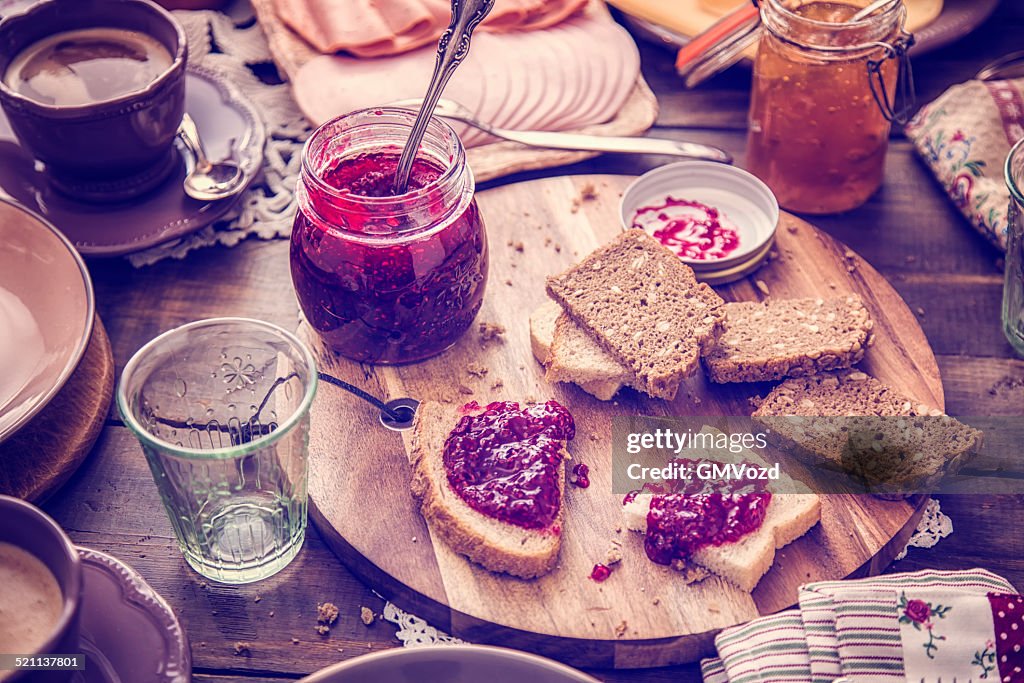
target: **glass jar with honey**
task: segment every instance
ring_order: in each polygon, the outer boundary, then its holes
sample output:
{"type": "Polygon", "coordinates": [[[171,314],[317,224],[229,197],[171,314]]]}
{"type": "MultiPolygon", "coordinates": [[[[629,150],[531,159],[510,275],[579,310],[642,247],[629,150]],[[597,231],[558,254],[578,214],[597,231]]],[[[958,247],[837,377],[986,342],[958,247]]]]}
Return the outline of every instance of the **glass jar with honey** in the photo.
{"type": "Polygon", "coordinates": [[[904,120],[912,106],[913,86],[906,52],[914,39],[903,30],[906,11],[902,0],[895,0],[865,18],[853,20],[870,0],[759,0],[761,19],[764,28],[755,60],[747,161],[748,168],[771,187],[783,208],[802,213],[819,214],[837,213],[859,207],[878,189],[882,181],[891,122],[904,120]]]}

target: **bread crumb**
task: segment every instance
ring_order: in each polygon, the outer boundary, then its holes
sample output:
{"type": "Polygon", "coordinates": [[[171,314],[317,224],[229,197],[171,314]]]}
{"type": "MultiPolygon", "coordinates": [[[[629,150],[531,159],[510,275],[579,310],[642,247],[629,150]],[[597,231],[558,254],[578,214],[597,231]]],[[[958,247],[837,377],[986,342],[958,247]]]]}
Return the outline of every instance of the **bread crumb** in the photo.
{"type": "Polygon", "coordinates": [[[570,210],[572,214],[577,214],[581,206],[581,202],[579,198],[574,198],[571,205],[570,210]]]}
{"type": "Polygon", "coordinates": [[[275,614],[274,610],[271,610],[269,613],[269,617],[271,617],[271,618],[275,616],[275,614]]]}
{"type": "Polygon", "coordinates": [[[315,629],[318,634],[322,636],[326,636],[330,634],[330,627],[324,624],[318,624],[315,629]]]}
{"type": "Polygon", "coordinates": [[[259,603],[262,599],[263,598],[259,595],[256,595],[254,599],[255,604],[256,603],[259,603]]]}
{"type": "Polygon", "coordinates": [[[652,603],[654,606],[658,606],[660,603],[660,598],[655,598],[652,602],[652,603]]]}
{"type": "Polygon", "coordinates": [[[792,224],[787,226],[787,231],[791,234],[797,234],[799,230],[798,226],[796,225],[792,225],[792,224]]]}
{"type": "Polygon", "coordinates": [[[296,645],[300,643],[299,639],[294,637],[291,638],[291,643],[294,645],[296,645]]]}
{"type": "MultiPolygon", "coordinates": [[[[481,345],[485,346],[492,341],[502,343],[504,340],[503,336],[506,332],[506,328],[500,324],[487,322],[481,322],[479,325],[479,340],[481,345]]],[[[506,281],[510,283],[512,281],[506,281]]]]}
{"type": "Polygon", "coordinates": [[[628,629],[628,623],[624,620],[615,627],[615,634],[617,638],[622,638],[626,633],[628,629]]]}
{"type": "Polygon", "coordinates": [[[247,642],[240,641],[235,643],[234,644],[234,656],[238,656],[251,657],[251,645],[247,642]]]}
{"type": "Polygon", "coordinates": [[[603,564],[610,567],[622,561],[623,557],[621,547],[621,543],[613,539],[606,553],[603,564]]]}
{"type": "Polygon", "coordinates": [[[492,390],[496,390],[502,388],[504,385],[504,381],[499,378],[500,379],[495,379],[491,386],[492,390]]]}
{"type": "Polygon", "coordinates": [[[512,245],[515,251],[520,253],[524,252],[525,247],[524,242],[521,241],[517,242],[512,245]]]}
{"type": "Polygon", "coordinates": [[[370,608],[363,606],[360,609],[360,618],[363,624],[369,627],[373,624],[376,615],[374,613],[370,608]]]}
{"type": "Polygon", "coordinates": [[[598,194],[596,188],[593,183],[587,183],[580,189],[580,199],[584,201],[590,201],[598,198],[598,194]]]}
{"type": "Polygon", "coordinates": [[[412,536],[411,540],[412,540],[413,544],[414,543],[418,542],[418,540],[417,536],[412,536]]]}
{"type": "Polygon", "coordinates": [[[510,287],[513,286],[513,281],[510,279],[506,279],[504,282],[505,285],[510,287]]]}
{"type": "Polygon", "coordinates": [[[925,309],[922,307],[917,307],[916,310],[917,315],[923,318],[925,315],[925,309]]]}
{"type": "Polygon", "coordinates": [[[755,280],[755,287],[764,295],[769,297],[770,291],[768,286],[762,279],[755,280]]]}
{"type": "Polygon", "coordinates": [[[338,617],[340,612],[337,606],[330,602],[327,602],[317,605],[317,621],[329,626],[334,624],[338,617]]]}
{"type": "Polygon", "coordinates": [[[853,260],[856,258],[856,254],[851,250],[847,248],[844,252],[844,257],[849,260],[853,260]]]}
{"type": "Polygon", "coordinates": [[[460,384],[458,388],[460,393],[464,395],[471,395],[475,392],[470,388],[464,385],[460,384]]]}
{"type": "Polygon", "coordinates": [[[470,363],[466,368],[467,374],[474,377],[481,378],[488,374],[489,368],[478,363],[470,363]]]}

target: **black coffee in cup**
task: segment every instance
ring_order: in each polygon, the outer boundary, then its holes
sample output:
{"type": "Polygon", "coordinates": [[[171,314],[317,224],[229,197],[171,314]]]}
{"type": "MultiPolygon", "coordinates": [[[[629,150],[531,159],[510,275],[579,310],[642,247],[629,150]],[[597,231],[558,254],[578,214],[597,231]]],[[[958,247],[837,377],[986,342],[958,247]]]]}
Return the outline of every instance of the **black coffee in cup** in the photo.
{"type": "Polygon", "coordinates": [[[43,0],[22,13],[9,15],[0,20],[0,105],[21,147],[41,163],[52,187],[60,193],[91,202],[119,202],[139,197],[163,184],[182,165],[173,144],[184,112],[187,47],[183,28],[168,11],[148,0],[43,0]]]}
{"type": "Polygon", "coordinates": [[[13,58],[3,76],[4,84],[13,91],[39,103],[58,106],[77,106],[109,101],[143,89],[171,67],[173,58],[169,50],[157,39],[139,31],[116,28],[86,28],[57,33],[31,44],[13,58]]]}

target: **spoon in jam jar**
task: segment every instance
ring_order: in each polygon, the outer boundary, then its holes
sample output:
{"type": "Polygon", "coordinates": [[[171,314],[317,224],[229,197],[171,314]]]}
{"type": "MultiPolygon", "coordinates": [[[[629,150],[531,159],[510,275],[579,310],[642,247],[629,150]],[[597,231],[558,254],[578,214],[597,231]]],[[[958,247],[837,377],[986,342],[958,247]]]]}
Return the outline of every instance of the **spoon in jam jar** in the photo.
{"type": "Polygon", "coordinates": [[[398,195],[406,193],[413,164],[435,107],[445,87],[458,67],[468,55],[472,33],[493,8],[495,0],[451,0],[452,19],[449,26],[439,39],[436,64],[431,80],[399,161],[395,177],[394,192],[398,195]]]}
{"type": "Polygon", "coordinates": [[[185,113],[179,128],[179,137],[193,154],[195,161],[193,168],[183,181],[183,188],[188,196],[199,201],[208,202],[227,198],[236,195],[245,185],[245,173],[236,162],[229,160],[211,162],[207,156],[196,125],[188,113],[185,113]]]}

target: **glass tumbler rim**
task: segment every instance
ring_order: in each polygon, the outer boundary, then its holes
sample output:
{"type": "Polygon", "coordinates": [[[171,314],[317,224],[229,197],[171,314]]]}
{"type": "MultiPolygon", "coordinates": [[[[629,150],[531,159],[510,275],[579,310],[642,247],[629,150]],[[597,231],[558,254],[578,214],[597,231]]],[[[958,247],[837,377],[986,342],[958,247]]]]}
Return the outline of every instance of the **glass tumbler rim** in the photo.
{"type": "MultiPolygon", "coordinates": [[[[1005,182],[1013,200],[1024,209],[1024,189],[1018,184],[1019,180],[1015,177],[1013,165],[1018,156],[1024,155],[1024,138],[1015,144],[1011,149],[1004,164],[1004,174],[1005,182]]],[[[1024,174],[1022,174],[1020,180],[1024,180],[1024,174]]]]}
{"type": "Polygon", "coordinates": [[[218,317],[193,321],[173,328],[162,333],[145,344],[135,352],[122,371],[116,391],[116,399],[119,412],[132,433],[145,445],[172,455],[194,460],[223,460],[234,459],[267,447],[277,442],[295,428],[309,411],[317,390],[319,380],[316,361],[311,350],[296,335],[273,323],[252,318],[238,317],[218,317]],[[137,369],[142,360],[152,353],[159,344],[173,337],[197,329],[233,324],[238,324],[261,328],[279,337],[290,345],[299,350],[310,370],[310,380],[299,406],[272,432],[262,438],[243,444],[210,449],[191,448],[175,444],[156,437],[141,425],[130,409],[126,389],[127,381],[137,369]]]}

